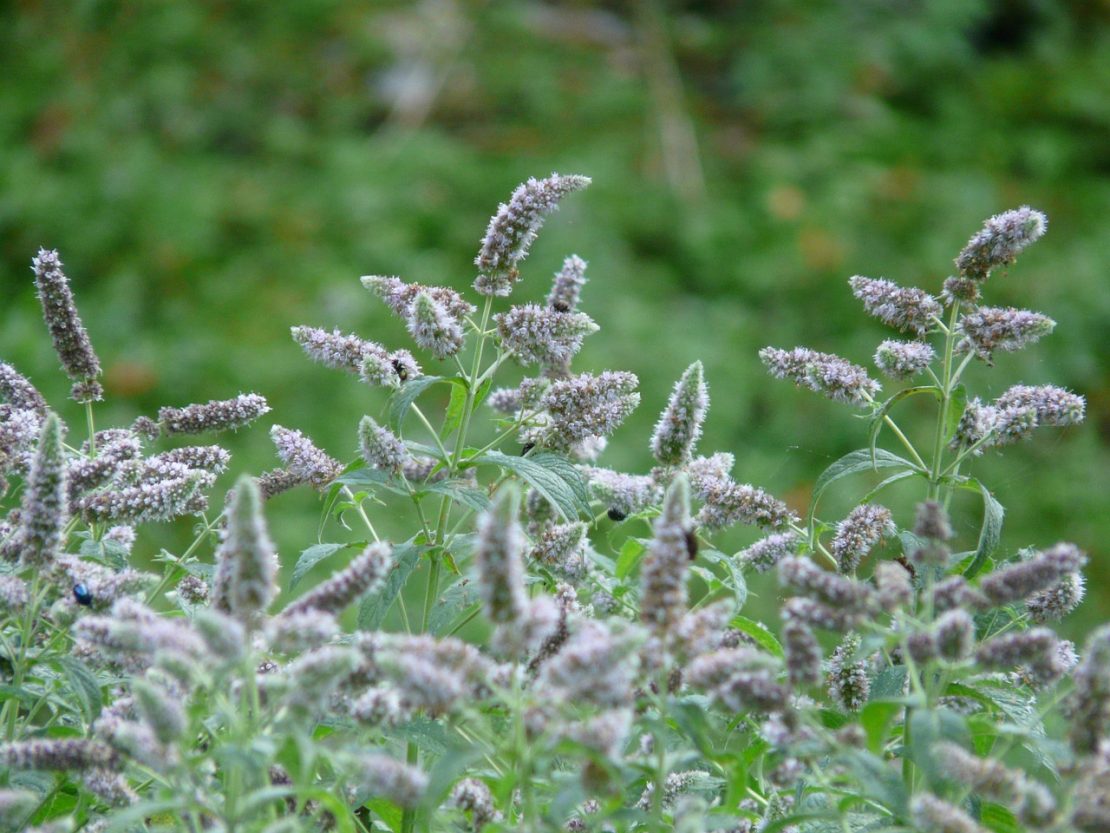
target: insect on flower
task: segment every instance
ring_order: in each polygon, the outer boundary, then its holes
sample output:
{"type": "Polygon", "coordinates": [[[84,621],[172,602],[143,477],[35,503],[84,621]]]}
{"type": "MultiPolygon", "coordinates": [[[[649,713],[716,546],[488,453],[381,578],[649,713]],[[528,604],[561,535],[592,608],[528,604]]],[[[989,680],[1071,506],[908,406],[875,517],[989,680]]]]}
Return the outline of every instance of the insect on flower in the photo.
{"type": "Polygon", "coordinates": [[[86,584],[82,582],[75,585],[73,589],[73,593],[76,601],[83,606],[91,606],[93,598],[86,584]]]}
{"type": "Polygon", "coordinates": [[[610,507],[607,511],[607,515],[609,519],[615,522],[619,522],[623,521],[627,518],[627,514],[616,507],[610,507]]]}

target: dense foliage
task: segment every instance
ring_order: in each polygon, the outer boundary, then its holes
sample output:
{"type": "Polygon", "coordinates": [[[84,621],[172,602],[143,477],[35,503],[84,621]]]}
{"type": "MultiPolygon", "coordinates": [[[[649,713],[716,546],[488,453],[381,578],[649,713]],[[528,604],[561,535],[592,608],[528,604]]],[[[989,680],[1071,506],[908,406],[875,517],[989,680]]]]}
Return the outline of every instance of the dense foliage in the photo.
{"type": "Polygon", "coordinates": [[[1077,545],[1037,536],[1024,551],[1001,546],[1005,510],[978,472],[981,455],[1084,421],[1086,399],[1058,385],[1010,385],[996,395],[973,385],[967,371],[1049,336],[1056,323],[1041,313],[992,304],[1001,273],[1048,230],[1046,215],[1027,206],[991,217],[958,254],[954,275],[928,290],[856,275],[847,286],[867,313],[903,335],[878,344],[873,363],[894,382],[892,394],[860,364],[808,347],[764,347],[758,355],[771,373],[858,411],[863,444],[819,473],[804,517],[762,487],[733,478],[734,454],[703,449],[711,418],[709,380],[700,361],[680,373],[646,443],[655,466],[641,475],[605,467],[608,439],[642,402],[635,373],[581,368],[581,348],[599,325],[579,308],[589,266],[576,255],[566,257],[542,303],[510,303],[531,247],[546,216],[591,183],[587,177],[554,175],[519,186],[488,223],[471,292],[370,274],[361,285],[400,320],[416,352],[310,323],[292,327],[293,341],[334,379],[386,404],[382,420],[368,414],[347,429],[354,460],[337,460],[298,428],[270,426],[280,467],[243,475],[215,510],[208,493],[231,460],[220,445],[181,445],[181,438],[250,426],[270,411],[258,393],[159,410],[122,428],[96,429],[102,371],[57,251],[41,249],[32,264],[48,332],[87,424],[70,427],[12,364],[0,364],[0,457],[9,507],[0,534],[0,631],[5,681],[0,719],[0,823],[14,829],[121,831],[471,830],[964,832],[1104,831],[1110,823],[1110,629],[1101,623],[1079,648],[1052,629],[1083,601],[1086,554],[1077,545]],[[288,579],[293,601],[278,601],[279,560],[267,526],[272,499],[293,488],[319,491],[325,507],[288,579]],[[154,524],[181,517],[198,519],[193,544],[157,555],[158,573],[136,568],[131,555],[154,524]],[[773,619],[750,616],[748,578],[774,570],[773,619]],[[935,404],[928,444],[913,441],[899,420],[918,399],[935,404]],[[761,529],[763,537],[738,553],[720,549],[721,532],[739,524],[761,529]],[[895,487],[916,490],[917,508],[906,516],[879,502],[895,487]],[[975,535],[964,530],[953,495],[976,496],[975,535]],[[438,387],[450,391],[442,413],[424,413],[438,387]],[[831,513],[823,496],[846,493],[849,511],[831,513]],[[407,534],[382,536],[375,523],[386,516],[407,534]],[[525,380],[499,388],[504,371],[523,366],[525,380]],[[301,582],[326,566],[331,574],[304,592],[301,582]]]}

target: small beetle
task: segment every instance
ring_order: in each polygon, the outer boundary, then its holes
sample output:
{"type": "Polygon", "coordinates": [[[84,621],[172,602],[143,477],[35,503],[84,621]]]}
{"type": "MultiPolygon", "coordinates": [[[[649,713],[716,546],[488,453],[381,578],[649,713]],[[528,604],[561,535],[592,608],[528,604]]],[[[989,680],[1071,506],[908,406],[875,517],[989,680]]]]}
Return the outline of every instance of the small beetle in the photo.
{"type": "Polygon", "coordinates": [[[82,582],[75,585],[73,589],[73,593],[76,600],[81,606],[89,606],[92,604],[93,598],[85,583],[82,582]]]}
{"type": "Polygon", "coordinates": [[[607,511],[607,515],[609,519],[615,522],[620,522],[626,519],[627,514],[615,507],[610,507],[607,511]]]}

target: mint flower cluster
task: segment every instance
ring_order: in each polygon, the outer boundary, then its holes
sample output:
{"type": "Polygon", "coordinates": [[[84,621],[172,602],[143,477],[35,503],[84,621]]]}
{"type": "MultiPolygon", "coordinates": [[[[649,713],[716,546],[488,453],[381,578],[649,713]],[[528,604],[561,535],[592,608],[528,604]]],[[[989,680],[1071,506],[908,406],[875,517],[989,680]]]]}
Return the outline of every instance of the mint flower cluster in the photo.
{"type": "Polygon", "coordinates": [[[1014,384],[992,398],[967,389],[965,369],[1049,335],[1054,322],[1037,312],[982,305],[994,275],[1046,232],[1045,216],[1028,207],[991,217],[955,260],[956,273],[933,291],[855,275],[847,283],[867,313],[898,332],[878,345],[872,361],[887,380],[910,385],[888,392],[862,363],[811,347],[765,347],[758,357],[773,376],[849,406],[868,423],[863,445],[819,473],[809,506],[795,505],[744,479],[734,453],[702,448],[714,381],[692,360],[663,402],[645,402],[630,371],[579,367],[582,343],[603,324],[579,309],[600,279],[577,254],[565,256],[539,301],[511,301],[540,226],[590,179],[556,174],[520,185],[489,222],[470,276],[476,296],[399,277],[363,276],[369,303],[383,303],[404,323],[411,345],[399,346],[309,323],[290,330],[307,357],[366,394],[366,408],[343,449],[324,449],[298,428],[271,423],[275,468],[241,473],[222,500],[211,493],[235,461],[219,444],[179,445],[187,437],[251,428],[271,411],[259,393],[162,408],[121,428],[95,429],[100,367],[56,251],[40,251],[32,266],[48,330],[88,427],[69,426],[17,369],[0,362],[0,795],[0,830],[148,831],[554,831],[709,832],[1103,833],[1110,823],[1110,624],[1075,645],[1053,629],[1083,602],[1088,554],[1073,542],[1005,540],[1002,505],[974,472],[977,461],[1047,427],[1067,429],[1084,421],[1085,398],[1058,386],[1014,384]],[[321,516],[298,553],[278,553],[269,529],[274,497],[295,488],[320,501],[321,516]],[[644,405],[659,414],[650,436],[634,439],[652,458],[650,471],[622,472],[604,463],[629,414],[644,405]],[[160,549],[148,526],[184,517],[195,521],[196,539],[181,553],[160,549]],[[821,497],[871,477],[844,516],[828,517],[821,497]],[[898,422],[903,409],[934,407],[934,431],[919,437],[898,422]],[[384,515],[408,520],[408,534],[384,541],[374,522],[384,515]],[[980,498],[976,534],[953,496],[963,490],[980,498]],[[748,580],[757,586],[777,615],[753,619],[748,580]],[[895,483],[918,491],[912,513],[887,499],[895,483]],[[731,553],[729,530],[750,527],[747,546],[731,553]]]}

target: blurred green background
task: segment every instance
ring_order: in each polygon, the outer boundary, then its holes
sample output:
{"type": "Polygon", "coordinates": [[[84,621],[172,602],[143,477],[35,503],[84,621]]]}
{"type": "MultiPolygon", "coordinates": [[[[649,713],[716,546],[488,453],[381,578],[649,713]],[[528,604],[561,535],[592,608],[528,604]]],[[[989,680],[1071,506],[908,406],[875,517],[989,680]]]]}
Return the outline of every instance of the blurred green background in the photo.
{"type": "MultiPolygon", "coordinates": [[[[858,308],[845,283],[855,273],[938,289],[956,253],[987,216],[1026,203],[1048,212],[1050,233],[987,288],[987,303],[1037,308],[1060,322],[1046,342],[969,374],[980,393],[993,397],[1015,382],[1064,384],[1089,398],[1089,422],[1068,432],[1040,431],[1031,443],[983,458],[976,469],[1008,509],[1004,550],[1073,539],[1092,553],[1091,598],[1068,626],[1076,635],[1110,610],[1110,447],[1110,4],[1096,0],[889,0],[701,2],[290,2],[9,2],[0,7],[0,355],[32,378],[75,425],[82,424],[40,322],[28,266],[37,246],[59,247],[105,370],[109,400],[98,409],[100,425],[126,421],[159,407],[259,391],[275,410],[262,424],[228,438],[236,473],[275,465],[266,430],[271,421],[304,429],[337,457],[352,457],[358,416],[381,411],[385,398],[345,375],[309,364],[287,334],[294,323],[340,328],[403,347],[403,328],[357,282],[370,272],[466,288],[486,219],[521,179],[556,170],[595,178],[544,228],[513,301],[539,299],[564,255],[575,252],[591,262],[583,306],[602,326],[576,362],[577,369],[624,368],[639,373],[644,404],[613,441],[601,462],[630,470],[648,469],[647,436],[675,378],[696,357],[705,361],[713,402],[702,449],[734,451],[739,476],[804,506],[816,475],[836,457],[863,444],[866,428],[848,410],[766,377],[755,353],[760,346],[805,344],[865,363],[887,332],[858,308]]],[[[300,490],[274,500],[269,514],[286,558],[313,542],[319,501],[300,490]]],[[[974,545],[979,507],[957,503],[961,544],[974,545]]],[[[178,545],[190,532],[186,523],[146,539],[147,549],[178,545]]],[[[913,436],[930,433],[916,399],[903,412],[913,436]]],[[[867,485],[865,476],[829,502],[833,518],[867,485]]],[[[904,523],[921,487],[890,495],[904,523]]],[[[739,529],[724,544],[739,547],[755,534],[739,529]]],[[[409,525],[386,516],[386,529],[409,525]]]]}

